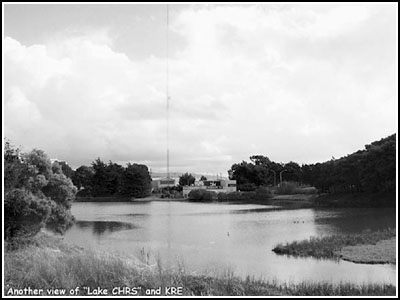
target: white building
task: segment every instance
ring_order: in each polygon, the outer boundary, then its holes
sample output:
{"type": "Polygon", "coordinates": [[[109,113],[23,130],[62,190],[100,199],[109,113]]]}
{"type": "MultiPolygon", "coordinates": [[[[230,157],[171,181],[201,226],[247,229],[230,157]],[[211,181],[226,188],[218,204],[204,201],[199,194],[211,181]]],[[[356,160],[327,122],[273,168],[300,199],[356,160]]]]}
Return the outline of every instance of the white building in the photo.
{"type": "Polygon", "coordinates": [[[195,184],[191,186],[184,186],[183,189],[183,195],[186,199],[191,190],[204,189],[206,190],[218,193],[224,192],[222,193],[227,193],[234,192],[237,190],[236,185],[236,180],[222,179],[218,179],[216,180],[211,180],[201,181],[195,182],[195,184]]]}

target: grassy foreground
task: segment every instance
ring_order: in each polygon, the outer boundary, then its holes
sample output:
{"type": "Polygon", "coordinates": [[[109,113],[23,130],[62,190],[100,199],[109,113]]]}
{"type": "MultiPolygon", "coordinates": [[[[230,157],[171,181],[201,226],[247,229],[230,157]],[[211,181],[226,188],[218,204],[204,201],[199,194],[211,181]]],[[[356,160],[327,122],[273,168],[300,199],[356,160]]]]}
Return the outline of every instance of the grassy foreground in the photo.
{"type": "Polygon", "coordinates": [[[189,295],[204,296],[208,295],[223,296],[251,296],[317,295],[322,296],[335,295],[396,295],[396,288],[392,285],[364,285],[319,283],[281,284],[259,280],[250,277],[243,279],[236,276],[229,272],[225,275],[217,277],[190,274],[182,268],[172,269],[164,269],[159,260],[156,264],[142,263],[136,259],[117,256],[109,253],[90,251],[66,244],[62,239],[51,237],[41,233],[30,244],[22,246],[16,249],[6,251],[4,261],[4,295],[33,295],[34,288],[39,295],[52,295],[56,292],[66,295],[70,295],[71,290],[74,295],[104,295],[107,291],[107,295],[145,295],[153,292],[153,295],[166,295],[171,287],[180,288],[180,295],[189,295]]]}
{"type": "Polygon", "coordinates": [[[310,256],[318,258],[331,258],[336,259],[343,258],[354,262],[371,263],[396,263],[396,249],[395,251],[396,230],[390,228],[385,230],[373,232],[369,231],[365,231],[359,234],[343,235],[336,235],[318,238],[314,237],[302,241],[283,244],[279,244],[272,250],[278,254],[285,254],[297,256],[310,256]]]}

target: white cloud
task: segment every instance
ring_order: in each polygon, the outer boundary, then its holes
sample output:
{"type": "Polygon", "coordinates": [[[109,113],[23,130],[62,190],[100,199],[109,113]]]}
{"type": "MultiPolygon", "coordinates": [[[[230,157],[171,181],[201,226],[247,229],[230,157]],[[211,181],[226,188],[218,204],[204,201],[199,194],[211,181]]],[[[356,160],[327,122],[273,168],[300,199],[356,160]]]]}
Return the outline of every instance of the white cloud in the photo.
{"type": "MultiPolygon", "coordinates": [[[[171,22],[172,34],[186,41],[183,47],[171,53],[170,65],[171,123],[171,165],[173,170],[197,172],[224,172],[233,164],[255,154],[264,154],[277,161],[311,162],[344,155],[396,130],[397,110],[397,86],[396,69],[391,67],[395,61],[395,37],[390,30],[387,35],[387,24],[394,21],[394,15],[383,9],[363,5],[317,6],[307,5],[269,6],[265,5],[243,6],[223,6],[193,7],[182,9],[171,22]],[[368,37],[374,38],[369,46],[368,37]]],[[[97,157],[120,162],[133,161],[144,161],[155,170],[161,170],[165,164],[166,142],[165,87],[166,81],[165,58],[153,56],[133,61],[131,53],[121,53],[116,47],[109,33],[117,30],[82,31],[78,29],[59,34],[45,43],[26,46],[9,36],[4,39],[5,135],[28,148],[37,147],[67,160],[74,165],[88,164],[97,157]],[[19,122],[30,130],[20,130],[19,122]]],[[[132,43],[141,42],[133,38],[132,43]]]]}
{"type": "Polygon", "coordinates": [[[5,109],[8,111],[7,117],[9,118],[7,123],[13,128],[14,127],[18,128],[25,127],[25,129],[32,125],[36,125],[40,122],[41,118],[41,114],[37,107],[35,103],[31,102],[26,96],[18,87],[13,86],[9,88],[9,92],[6,97],[8,100],[5,105],[5,109]]]}

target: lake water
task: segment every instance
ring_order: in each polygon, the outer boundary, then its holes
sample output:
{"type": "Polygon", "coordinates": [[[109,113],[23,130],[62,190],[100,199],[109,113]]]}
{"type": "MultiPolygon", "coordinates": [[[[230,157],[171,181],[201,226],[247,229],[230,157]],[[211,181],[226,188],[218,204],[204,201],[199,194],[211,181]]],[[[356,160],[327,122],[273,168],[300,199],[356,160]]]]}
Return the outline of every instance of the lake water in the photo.
{"type": "Polygon", "coordinates": [[[235,275],[249,276],[282,282],[322,281],[327,282],[376,283],[389,283],[396,284],[396,267],[392,265],[364,265],[344,261],[320,260],[309,258],[297,258],[278,255],[271,251],[276,244],[309,238],[311,236],[321,236],[339,233],[356,233],[366,229],[376,230],[396,226],[396,209],[319,209],[273,210],[271,206],[246,204],[197,203],[164,201],[152,202],[106,203],[73,203],[72,212],[78,222],[65,233],[65,240],[89,249],[104,250],[130,256],[145,257],[149,254],[150,264],[160,257],[162,264],[173,267],[184,265],[188,271],[215,275],[233,271],[235,275]]]}

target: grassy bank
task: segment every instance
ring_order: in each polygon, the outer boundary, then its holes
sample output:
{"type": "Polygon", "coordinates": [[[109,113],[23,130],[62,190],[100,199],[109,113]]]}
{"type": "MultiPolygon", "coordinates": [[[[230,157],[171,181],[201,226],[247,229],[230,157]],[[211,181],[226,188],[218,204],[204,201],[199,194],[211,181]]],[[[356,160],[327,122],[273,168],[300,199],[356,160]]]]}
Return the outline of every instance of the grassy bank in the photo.
{"type": "Polygon", "coordinates": [[[151,291],[160,287],[161,295],[165,295],[167,287],[182,287],[182,295],[222,295],[243,296],[258,295],[262,296],[277,295],[377,295],[395,295],[397,289],[391,285],[364,285],[319,283],[281,284],[274,282],[268,282],[251,278],[242,279],[228,272],[226,275],[214,277],[190,274],[181,267],[173,269],[163,268],[160,260],[153,264],[140,259],[123,257],[103,252],[88,251],[68,244],[58,238],[48,236],[40,233],[30,244],[26,244],[15,250],[8,249],[5,254],[4,267],[4,292],[6,296],[13,289],[23,289],[29,287],[33,289],[42,289],[42,295],[49,295],[50,290],[57,288],[68,294],[70,290],[79,288],[79,295],[87,295],[91,292],[97,291],[98,287],[106,289],[109,295],[119,291],[119,295],[131,295],[121,288],[127,287],[141,295],[146,295],[146,291],[151,291]],[[121,290],[114,290],[118,286],[121,290]]]}
{"type": "Polygon", "coordinates": [[[357,263],[382,264],[388,263],[395,264],[396,262],[396,237],[386,240],[382,240],[378,242],[374,245],[365,245],[347,246],[341,249],[340,256],[341,254],[341,259],[357,263]]]}
{"type": "Polygon", "coordinates": [[[336,235],[318,238],[314,237],[306,240],[283,244],[279,244],[272,250],[278,254],[284,254],[298,256],[311,256],[317,258],[328,258],[339,259],[342,257],[355,262],[374,263],[391,263],[396,262],[395,243],[380,242],[394,239],[395,242],[396,233],[395,229],[389,229],[373,232],[369,231],[365,231],[359,234],[343,235],[336,235]]]}

